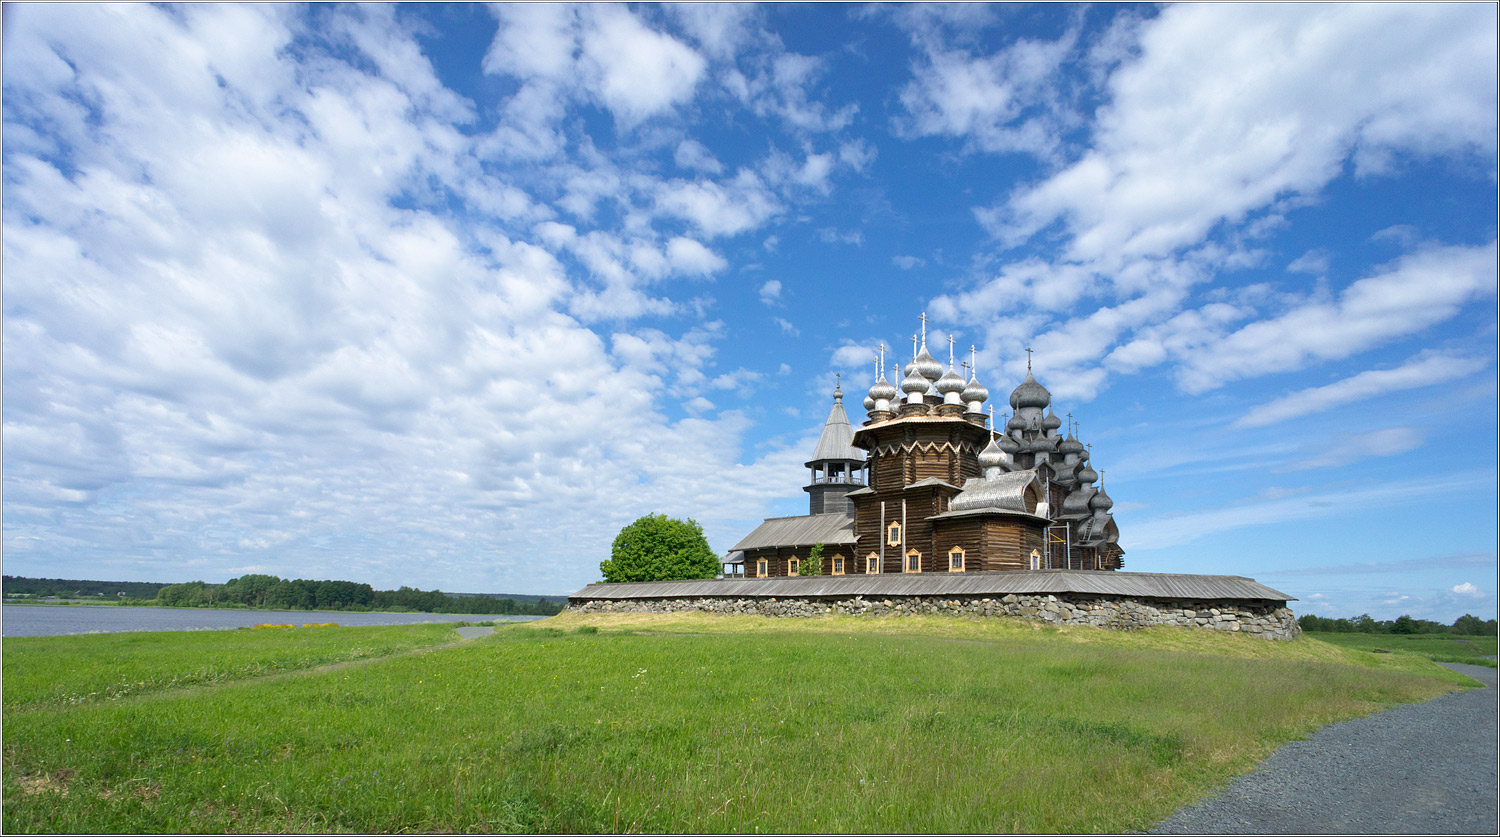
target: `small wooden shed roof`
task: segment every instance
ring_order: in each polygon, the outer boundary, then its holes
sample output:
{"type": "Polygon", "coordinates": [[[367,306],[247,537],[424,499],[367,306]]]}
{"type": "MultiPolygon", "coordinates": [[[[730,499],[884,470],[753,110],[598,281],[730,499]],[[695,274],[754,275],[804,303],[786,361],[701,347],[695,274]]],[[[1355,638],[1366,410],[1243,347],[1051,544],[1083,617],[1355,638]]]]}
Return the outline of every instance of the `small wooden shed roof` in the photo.
{"type": "Polygon", "coordinates": [[[678,581],[591,584],[569,596],[570,601],[714,597],[814,597],[951,596],[990,597],[1011,594],[1065,593],[1171,599],[1262,601],[1292,601],[1296,598],[1242,576],[1066,570],[1024,571],[853,575],[833,576],[717,579],[678,581]]]}
{"type": "Polygon", "coordinates": [[[852,516],[844,513],[796,516],[767,519],[731,548],[731,552],[771,547],[787,547],[810,546],[820,543],[831,545],[855,543],[852,516]]]}

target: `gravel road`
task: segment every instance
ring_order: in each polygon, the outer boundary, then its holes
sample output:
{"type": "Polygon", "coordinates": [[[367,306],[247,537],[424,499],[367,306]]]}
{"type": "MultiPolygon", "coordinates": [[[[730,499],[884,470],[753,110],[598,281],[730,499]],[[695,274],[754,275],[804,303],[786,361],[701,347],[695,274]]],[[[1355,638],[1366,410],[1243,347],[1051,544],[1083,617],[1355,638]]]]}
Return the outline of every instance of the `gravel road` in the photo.
{"type": "Polygon", "coordinates": [[[1422,703],[1397,706],[1374,715],[1323,727],[1305,740],[1285,744],[1253,772],[1235,779],[1224,792],[1180,811],[1156,826],[1151,834],[1327,834],[1495,834],[1497,825],[1497,694],[1495,669],[1459,664],[1443,664],[1486,684],[1487,688],[1451,694],[1422,703]]]}

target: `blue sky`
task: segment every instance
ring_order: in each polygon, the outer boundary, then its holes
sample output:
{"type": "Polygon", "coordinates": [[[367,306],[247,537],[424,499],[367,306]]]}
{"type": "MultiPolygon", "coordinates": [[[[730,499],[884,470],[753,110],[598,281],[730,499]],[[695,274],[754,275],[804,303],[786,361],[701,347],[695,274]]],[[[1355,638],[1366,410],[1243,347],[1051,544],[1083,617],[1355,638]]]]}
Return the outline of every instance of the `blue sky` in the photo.
{"type": "Polygon", "coordinates": [[[1496,9],[1492,4],[1198,5],[151,6],[5,5],[3,82],[3,549],[6,574],[122,580],[224,580],[250,571],[461,591],[569,592],[595,579],[617,529],[644,513],[695,517],[721,553],[765,516],[806,513],[804,468],[840,373],[856,420],[881,342],[903,363],[924,311],[934,354],[972,345],[998,411],[1025,372],[1027,346],[1060,414],[1072,412],[1114,499],[1128,571],[1246,574],[1298,597],[1298,612],[1443,619],[1496,613],[1496,9]]]}

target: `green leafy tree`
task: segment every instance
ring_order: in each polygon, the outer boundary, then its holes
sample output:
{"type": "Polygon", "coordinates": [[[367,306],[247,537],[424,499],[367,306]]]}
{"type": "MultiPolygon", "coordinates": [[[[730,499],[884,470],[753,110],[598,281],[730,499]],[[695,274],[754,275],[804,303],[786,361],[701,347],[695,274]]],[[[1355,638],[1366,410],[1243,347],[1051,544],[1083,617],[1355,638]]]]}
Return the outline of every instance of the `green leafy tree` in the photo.
{"type": "Polygon", "coordinates": [[[652,581],[714,578],[720,571],[719,559],[709,546],[699,524],[691,519],[684,521],[662,515],[647,515],[624,527],[613,541],[610,559],[600,563],[600,568],[606,582],[652,581]]]}
{"type": "Polygon", "coordinates": [[[798,572],[799,576],[818,576],[823,574],[823,560],[824,544],[820,542],[812,547],[806,560],[800,566],[798,572]]]}
{"type": "Polygon", "coordinates": [[[1496,635],[1496,620],[1483,621],[1469,613],[1456,619],[1452,627],[1453,633],[1464,635],[1496,635]]]}

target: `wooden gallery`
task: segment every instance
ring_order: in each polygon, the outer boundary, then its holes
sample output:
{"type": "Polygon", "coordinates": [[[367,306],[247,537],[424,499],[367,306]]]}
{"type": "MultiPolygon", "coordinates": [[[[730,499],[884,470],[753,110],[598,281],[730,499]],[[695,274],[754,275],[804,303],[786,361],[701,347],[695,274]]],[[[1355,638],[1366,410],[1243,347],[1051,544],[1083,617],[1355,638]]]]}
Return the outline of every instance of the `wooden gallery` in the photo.
{"type": "Polygon", "coordinates": [[[995,408],[983,409],[990,392],[977,381],[972,346],[966,379],[955,370],[951,337],[946,370],[926,349],[925,320],[897,389],[885,376],[883,348],[864,405],[867,418],[857,431],[850,423],[839,387],[808,467],[809,515],[768,519],[738,542],[726,558],[724,577],[714,580],[590,585],[569,598],[575,610],[698,609],[772,614],[952,612],[1021,616],[1055,622],[1120,627],[1169,624],[1247,632],[1272,638],[1293,638],[1298,632],[1285,595],[1243,577],[1120,572],[1123,554],[1110,500],[1068,413],[1067,428],[1052,407],[1050,394],[1031,373],[1011,392],[1003,429],[992,429],[995,408]],[[806,576],[803,562],[821,544],[822,576],[806,576]]]}

